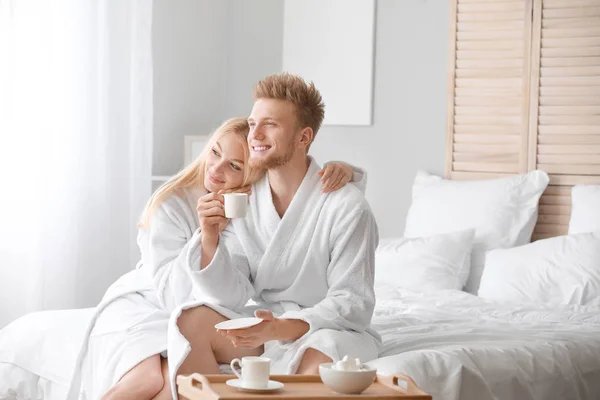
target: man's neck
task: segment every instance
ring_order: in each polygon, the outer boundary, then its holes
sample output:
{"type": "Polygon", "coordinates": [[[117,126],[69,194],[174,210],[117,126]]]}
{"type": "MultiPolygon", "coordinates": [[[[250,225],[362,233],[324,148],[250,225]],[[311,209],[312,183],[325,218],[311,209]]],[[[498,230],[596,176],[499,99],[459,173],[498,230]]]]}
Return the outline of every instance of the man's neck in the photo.
{"type": "Polygon", "coordinates": [[[302,182],[308,170],[310,159],[304,155],[301,157],[295,157],[283,166],[275,169],[272,169],[267,172],[271,190],[274,205],[280,217],[283,217],[289,206],[294,196],[302,182]]]}

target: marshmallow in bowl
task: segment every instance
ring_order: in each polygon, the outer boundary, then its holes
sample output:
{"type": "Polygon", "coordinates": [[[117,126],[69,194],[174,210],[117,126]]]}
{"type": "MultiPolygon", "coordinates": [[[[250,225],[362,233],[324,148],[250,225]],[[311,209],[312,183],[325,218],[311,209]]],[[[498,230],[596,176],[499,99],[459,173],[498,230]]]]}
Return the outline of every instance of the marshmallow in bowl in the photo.
{"type": "Polygon", "coordinates": [[[362,365],[359,358],[351,359],[350,360],[347,354],[343,359],[337,362],[332,365],[332,369],[342,371],[357,371],[361,369],[362,365]]]}

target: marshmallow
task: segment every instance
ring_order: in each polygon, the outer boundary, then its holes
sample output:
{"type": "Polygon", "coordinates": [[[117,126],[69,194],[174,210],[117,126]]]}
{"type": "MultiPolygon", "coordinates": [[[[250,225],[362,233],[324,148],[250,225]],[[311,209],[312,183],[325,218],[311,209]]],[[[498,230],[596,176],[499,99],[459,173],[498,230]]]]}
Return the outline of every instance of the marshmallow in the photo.
{"type": "Polygon", "coordinates": [[[343,359],[335,363],[332,367],[332,369],[343,371],[356,371],[360,370],[362,366],[359,358],[351,359],[346,355],[343,359]]]}

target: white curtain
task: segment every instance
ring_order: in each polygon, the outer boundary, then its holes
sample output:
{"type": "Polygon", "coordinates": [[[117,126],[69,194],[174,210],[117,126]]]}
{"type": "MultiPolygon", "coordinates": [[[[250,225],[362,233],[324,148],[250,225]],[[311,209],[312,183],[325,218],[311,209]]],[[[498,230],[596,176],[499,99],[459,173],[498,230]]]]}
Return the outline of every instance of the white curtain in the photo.
{"type": "Polygon", "coordinates": [[[18,316],[37,310],[90,307],[96,304],[108,286],[118,277],[134,267],[140,257],[135,240],[137,220],[151,189],[152,119],[152,63],[151,44],[152,0],[0,0],[0,329],[18,316]]]}

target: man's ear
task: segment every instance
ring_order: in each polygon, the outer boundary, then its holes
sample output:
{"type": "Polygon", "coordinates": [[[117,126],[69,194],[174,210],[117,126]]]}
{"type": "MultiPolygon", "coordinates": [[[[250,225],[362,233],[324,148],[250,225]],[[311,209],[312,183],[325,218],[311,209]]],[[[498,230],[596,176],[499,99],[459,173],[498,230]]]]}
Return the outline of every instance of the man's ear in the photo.
{"type": "Polygon", "coordinates": [[[305,148],[307,148],[312,142],[314,136],[312,128],[308,127],[305,127],[307,128],[302,129],[300,136],[300,141],[299,143],[305,148]]]}

